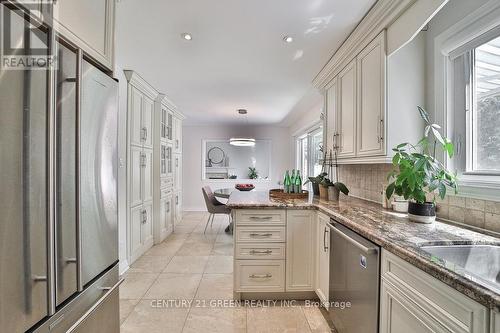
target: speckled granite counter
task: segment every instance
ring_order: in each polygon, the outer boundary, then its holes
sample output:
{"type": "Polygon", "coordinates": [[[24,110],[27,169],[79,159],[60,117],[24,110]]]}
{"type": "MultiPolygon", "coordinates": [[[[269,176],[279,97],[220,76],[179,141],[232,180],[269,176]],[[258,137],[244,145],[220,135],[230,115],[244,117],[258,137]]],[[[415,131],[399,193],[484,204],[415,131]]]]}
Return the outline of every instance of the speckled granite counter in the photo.
{"type": "Polygon", "coordinates": [[[488,307],[500,311],[500,293],[495,292],[480,285],[464,271],[459,268],[453,271],[445,267],[444,263],[438,262],[420,248],[425,245],[466,244],[491,244],[500,245],[500,239],[448,224],[439,222],[429,225],[414,223],[409,221],[405,214],[396,213],[390,210],[383,209],[381,205],[354,198],[344,198],[338,204],[310,197],[308,200],[280,200],[270,199],[268,193],[263,191],[241,192],[235,191],[231,195],[227,204],[231,209],[311,209],[318,210],[330,216],[335,220],[424,271],[467,296],[488,307]]]}

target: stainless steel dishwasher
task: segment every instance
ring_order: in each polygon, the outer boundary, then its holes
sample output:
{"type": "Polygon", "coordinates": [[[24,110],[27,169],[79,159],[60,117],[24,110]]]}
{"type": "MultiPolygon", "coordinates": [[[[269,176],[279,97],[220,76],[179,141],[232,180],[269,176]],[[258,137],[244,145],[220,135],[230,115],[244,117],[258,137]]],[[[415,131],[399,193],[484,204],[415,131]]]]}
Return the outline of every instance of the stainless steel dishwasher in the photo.
{"type": "Polygon", "coordinates": [[[332,219],[329,224],[330,230],[330,274],[329,299],[330,303],[329,312],[330,317],[339,333],[378,333],[379,301],[379,286],[380,248],[375,244],[340,224],[332,219]]]}

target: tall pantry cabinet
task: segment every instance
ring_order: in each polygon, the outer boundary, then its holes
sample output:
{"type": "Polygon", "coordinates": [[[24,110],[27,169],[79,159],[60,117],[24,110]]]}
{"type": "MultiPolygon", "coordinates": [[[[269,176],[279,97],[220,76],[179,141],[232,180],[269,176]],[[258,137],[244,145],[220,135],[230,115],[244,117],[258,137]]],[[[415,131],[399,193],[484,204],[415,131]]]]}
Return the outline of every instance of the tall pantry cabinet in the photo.
{"type": "Polygon", "coordinates": [[[174,221],[181,216],[182,204],[179,198],[182,191],[180,180],[176,183],[175,179],[180,179],[180,168],[176,169],[175,165],[181,165],[181,150],[175,152],[176,147],[181,147],[181,137],[176,137],[174,133],[181,131],[183,117],[171,102],[134,71],[126,70],[125,75],[128,81],[127,92],[127,238],[128,260],[130,265],[156,243],[162,242],[174,229],[174,221]]]}

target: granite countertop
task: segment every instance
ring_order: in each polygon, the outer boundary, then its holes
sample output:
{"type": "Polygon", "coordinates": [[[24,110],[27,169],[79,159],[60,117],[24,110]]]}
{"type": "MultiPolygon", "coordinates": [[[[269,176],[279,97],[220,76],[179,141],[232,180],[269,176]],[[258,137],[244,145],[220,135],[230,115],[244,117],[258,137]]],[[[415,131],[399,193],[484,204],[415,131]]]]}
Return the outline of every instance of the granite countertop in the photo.
{"type": "Polygon", "coordinates": [[[311,196],[307,199],[301,200],[277,200],[269,198],[268,192],[262,191],[243,192],[235,191],[231,194],[227,206],[233,209],[278,209],[282,208],[291,209],[314,209],[322,212],[385,249],[424,271],[460,292],[491,309],[500,310],[500,294],[475,282],[473,278],[462,269],[458,268],[454,270],[443,262],[438,261],[420,248],[426,245],[467,244],[489,244],[500,245],[500,238],[497,238],[449,224],[437,221],[432,224],[422,224],[410,222],[405,214],[397,213],[391,210],[385,209],[379,204],[359,199],[344,196],[338,203],[323,201],[311,196]]]}

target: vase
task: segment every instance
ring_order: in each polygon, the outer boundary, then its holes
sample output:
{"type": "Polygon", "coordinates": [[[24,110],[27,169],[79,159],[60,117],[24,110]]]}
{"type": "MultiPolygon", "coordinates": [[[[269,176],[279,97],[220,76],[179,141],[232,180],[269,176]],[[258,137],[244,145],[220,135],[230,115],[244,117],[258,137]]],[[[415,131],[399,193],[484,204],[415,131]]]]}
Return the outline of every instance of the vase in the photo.
{"type": "Polygon", "coordinates": [[[337,187],[333,186],[329,186],[328,189],[328,199],[329,201],[333,201],[337,202],[339,201],[340,191],[337,187]]]}
{"type": "Polygon", "coordinates": [[[321,185],[319,185],[320,199],[324,200],[328,200],[328,187],[321,185]]]}
{"type": "Polygon", "coordinates": [[[320,185],[317,183],[312,183],[313,193],[315,195],[320,195],[320,185]]]}
{"type": "Polygon", "coordinates": [[[414,202],[410,201],[408,205],[408,216],[410,220],[414,222],[421,223],[429,224],[434,222],[436,218],[436,208],[435,204],[431,202],[419,203],[414,202]]]}

